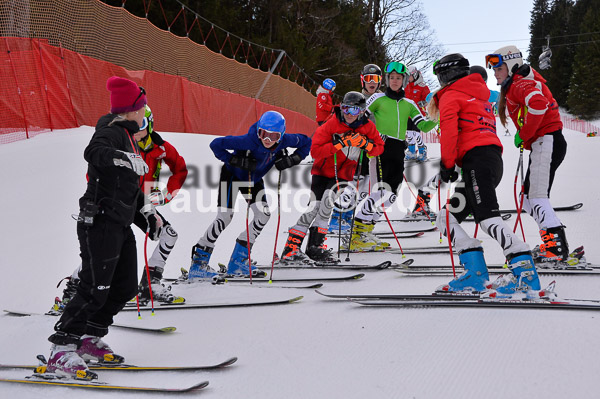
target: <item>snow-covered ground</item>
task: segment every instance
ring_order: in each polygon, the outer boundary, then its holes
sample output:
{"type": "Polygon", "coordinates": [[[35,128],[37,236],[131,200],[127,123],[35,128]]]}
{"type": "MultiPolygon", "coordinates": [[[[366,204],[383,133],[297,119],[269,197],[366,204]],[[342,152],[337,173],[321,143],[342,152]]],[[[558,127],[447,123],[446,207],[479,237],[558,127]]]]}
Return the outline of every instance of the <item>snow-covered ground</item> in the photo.
{"type": "MultiPolygon", "coordinates": [[[[112,329],[106,340],[127,362],[142,365],[188,365],[212,363],[234,355],[240,360],[228,369],[212,372],[180,373],[102,373],[101,380],[130,385],[173,386],[210,380],[209,388],[193,394],[208,398],[505,398],[509,397],[586,398],[598,397],[600,365],[600,314],[594,312],[486,309],[368,309],[343,301],[326,300],[310,290],[199,284],[172,288],[190,303],[259,299],[278,299],[304,295],[304,300],[293,305],[247,308],[157,311],[155,316],[145,313],[140,321],[133,311],[118,315],[117,322],[147,326],[177,326],[176,333],[159,335],[112,329]]],[[[0,301],[2,308],[45,312],[62,290],[55,285],[78,265],[78,246],[72,214],[77,212],[77,202],[84,190],[86,165],[82,155],[94,129],[84,127],[41,135],[33,139],[0,146],[2,194],[0,199],[2,238],[0,242],[0,301]]],[[[555,206],[584,202],[580,211],[560,213],[572,247],[585,244],[588,261],[600,262],[598,235],[600,192],[596,176],[599,168],[600,138],[588,138],[582,133],[566,132],[569,147],[567,158],[557,174],[552,197],[555,206]]],[[[207,146],[212,136],[166,133],[162,136],[175,145],[191,167],[186,194],[161,211],[179,233],[179,240],[167,264],[166,277],[177,277],[180,267],[188,267],[190,249],[214,218],[214,210],[207,209],[214,191],[208,187],[218,179],[219,165],[207,146]]],[[[0,315],[0,363],[34,363],[36,354],[49,354],[49,337],[55,319],[46,316],[18,317],[0,315]]],[[[325,284],[323,291],[337,293],[428,293],[449,279],[445,277],[405,277],[393,271],[376,271],[359,281],[325,284]]],[[[101,398],[110,393],[63,388],[1,384],[1,397],[28,398],[101,398]]],[[[518,155],[510,137],[498,130],[505,147],[505,175],[498,192],[501,208],[514,208],[513,181],[518,155]]],[[[600,298],[599,277],[556,277],[558,294],[565,297],[600,298]]],[[[244,229],[245,208],[243,204],[219,241],[212,260],[227,263],[236,236],[244,229]]],[[[269,261],[273,248],[278,211],[273,208],[273,216],[255,246],[254,255],[261,264],[269,261]]],[[[345,275],[344,271],[275,270],[274,276],[345,275]]],[[[499,246],[481,234],[489,264],[503,261],[499,246]]],[[[406,247],[438,244],[439,232],[431,232],[420,238],[402,240],[406,247]]],[[[366,254],[352,256],[353,261],[373,263],[386,259],[401,261],[400,255],[366,254]]],[[[284,201],[305,202],[289,177],[283,185],[284,201]]],[[[416,264],[451,264],[448,255],[415,255],[416,264]]],[[[300,212],[290,206],[281,213],[281,232],[294,224],[300,212]]],[[[527,241],[534,246],[540,240],[533,220],[524,216],[527,241]]],[[[0,370],[0,377],[23,377],[26,370],[0,370]]],[[[143,234],[136,230],[141,271],[143,260],[143,234]]],[[[429,145],[430,156],[439,156],[439,145],[429,145]]],[[[280,233],[278,247],[280,253],[287,235],[280,233]]],[[[138,397],[142,394],[120,393],[118,397],[138,397]]],[[[301,188],[304,173],[298,173],[296,181],[301,188]]],[[[396,208],[389,215],[397,218],[403,214],[396,208]]],[[[542,277],[542,284],[551,282],[551,277],[542,277]]]]}

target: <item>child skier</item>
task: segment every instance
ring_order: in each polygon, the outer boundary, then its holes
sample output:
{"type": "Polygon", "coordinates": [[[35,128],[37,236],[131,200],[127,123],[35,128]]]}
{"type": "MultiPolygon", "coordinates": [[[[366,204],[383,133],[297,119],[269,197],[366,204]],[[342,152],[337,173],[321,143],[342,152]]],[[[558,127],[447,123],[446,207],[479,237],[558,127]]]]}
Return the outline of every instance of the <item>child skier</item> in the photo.
{"type": "Polygon", "coordinates": [[[541,287],[531,253],[527,244],[520,240],[504,222],[500,216],[495,189],[501,180],[503,171],[502,146],[496,134],[495,119],[489,99],[489,90],[479,74],[469,74],[469,62],[460,54],[449,54],[440,59],[433,67],[441,87],[428,107],[430,116],[439,116],[441,129],[441,146],[440,179],[445,182],[455,181],[458,177],[455,166],[462,167],[463,184],[457,188],[451,200],[448,220],[445,207],[439,211],[437,225],[446,237],[450,238],[465,270],[463,274],[437,290],[450,292],[465,291],[485,292],[489,276],[480,241],[469,237],[460,224],[469,214],[473,215],[484,231],[501,245],[512,274],[494,281],[493,293],[487,292],[488,296],[511,297],[518,291],[534,298],[541,287]]]}
{"type": "Polygon", "coordinates": [[[248,231],[242,231],[238,238],[227,268],[227,273],[233,275],[248,275],[255,270],[248,265],[248,253],[256,239],[268,221],[270,217],[265,195],[263,178],[273,165],[280,171],[298,164],[309,154],[311,139],[301,134],[285,134],[286,124],[283,115],[275,111],[267,111],[249,129],[247,134],[240,136],[229,136],[217,138],[211,142],[210,146],[216,157],[224,163],[221,170],[218,198],[218,210],[217,217],[192,249],[192,261],[188,276],[189,280],[207,279],[211,280],[218,279],[217,273],[208,264],[217,239],[233,218],[233,208],[239,191],[245,192],[243,186],[252,183],[247,189],[250,193],[249,203],[254,215],[248,231]],[[290,147],[297,149],[289,156],[285,150],[290,147]]]}
{"type": "Polygon", "coordinates": [[[339,181],[348,181],[353,178],[360,157],[365,155],[376,156],[382,153],[384,144],[373,123],[364,115],[366,104],[364,96],[360,93],[353,91],[346,93],[340,106],[334,107],[334,116],[316,130],[312,141],[311,154],[313,160],[311,190],[313,194],[309,208],[289,231],[289,235],[280,260],[283,264],[288,263],[308,262],[307,257],[314,261],[336,263],[338,260],[332,257],[331,250],[327,250],[324,243],[328,229],[327,227],[339,181]],[[306,254],[300,250],[307,231],[309,235],[306,254]]]}
{"type": "Polygon", "coordinates": [[[552,207],[549,197],[556,171],[566,156],[567,144],[562,132],[562,124],[557,103],[541,75],[527,64],[523,63],[522,54],[516,46],[505,46],[486,56],[486,65],[493,70],[501,90],[498,108],[500,120],[506,126],[506,110],[518,130],[514,141],[517,148],[522,147],[530,152],[529,165],[525,180],[525,196],[523,202],[523,209],[532,216],[538,225],[542,242],[535,254],[536,262],[557,265],[568,260],[573,263],[577,263],[576,257],[570,260],[565,228],[552,207]]]}
{"type": "Polygon", "coordinates": [[[323,124],[332,116],[333,108],[333,101],[332,96],[334,89],[335,91],[336,84],[333,79],[328,78],[323,81],[323,84],[318,87],[317,91],[316,114],[316,120],[319,126],[323,124]]]}

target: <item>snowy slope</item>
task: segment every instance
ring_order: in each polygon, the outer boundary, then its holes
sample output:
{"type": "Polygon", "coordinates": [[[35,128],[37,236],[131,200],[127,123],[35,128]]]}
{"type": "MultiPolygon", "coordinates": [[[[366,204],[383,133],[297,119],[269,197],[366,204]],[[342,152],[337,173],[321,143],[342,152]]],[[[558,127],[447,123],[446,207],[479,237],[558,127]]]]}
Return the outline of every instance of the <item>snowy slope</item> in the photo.
{"type": "MultiPolygon", "coordinates": [[[[342,301],[327,300],[308,290],[201,284],[172,288],[190,303],[223,301],[229,299],[276,299],[306,295],[298,304],[274,307],[173,311],[158,311],[154,317],[146,313],[140,321],[133,312],[119,314],[117,322],[154,326],[177,326],[177,333],[159,336],[113,329],[105,340],[130,363],[176,365],[205,364],[238,355],[239,363],[224,371],[180,374],[166,373],[101,374],[102,379],[121,384],[161,386],[185,385],[208,379],[211,385],[199,394],[206,398],[447,398],[502,397],[597,398],[600,349],[600,315],[588,312],[480,309],[367,309],[342,301]]],[[[2,235],[0,254],[0,302],[4,308],[46,311],[61,292],[55,285],[78,265],[78,247],[72,213],[77,213],[77,201],[85,189],[85,164],[82,155],[94,129],[84,127],[37,136],[31,140],[0,146],[0,156],[4,166],[0,171],[4,191],[0,199],[2,235]]],[[[600,263],[600,250],[596,242],[600,192],[596,176],[599,165],[600,138],[587,138],[581,133],[567,132],[569,151],[553,188],[553,202],[556,206],[582,202],[586,205],[579,211],[558,214],[566,226],[571,246],[585,245],[589,261],[600,263]]],[[[169,260],[165,275],[176,278],[179,267],[188,267],[190,249],[211,222],[216,212],[207,208],[216,194],[208,187],[218,179],[219,165],[206,145],[214,137],[186,134],[164,134],[192,166],[189,181],[200,182],[182,197],[161,211],[179,233],[179,241],[169,260]]],[[[17,318],[1,314],[0,319],[0,363],[33,363],[37,353],[49,354],[48,338],[55,320],[44,316],[17,318]]],[[[404,277],[392,271],[369,272],[362,281],[325,284],[324,292],[398,293],[427,293],[448,280],[444,277],[404,277]]],[[[80,398],[84,392],[66,388],[46,388],[1,384],[1,397],[30,398],[80,398]]],[[[557,277],[557,291],[564,297],[600,298],[598,277],[557,277]]],[[[499,128],[505,148],[505,176],[498,191],[501,208],[513,208],[513,179],[519,152],[499,128]]],[[[245,208],[242,204],[232,223],[218,243],[212,260],[227,263],[237,235],[244,229],[245,208]]],[[[254,255],[261,264],[269,261],[272,252],[278,212],[273,208],[273,216],[256,245],[254,255]]],[[[502,263],[502,254],[497,244],[481,234],[489,263],[502,263]]],[[[274,276],[339,275],[344,271],[276,270],[274,276]]],[[[420,238],[403,240],[405,246],[435,245],[440,233],[431,232],[420,238]]],[[[383,259],[402,260],[399,255],[364,254],[352,256],[353,260],[373,263],[383,259]]],[[[447,255],[415,255],[417,264],[451,263],[447,255]]],[[[281,215],[281,232],[294,224],[300,213],[287,208],[281,215]]],[[[539,241],[535,222],[525,216],[526,239],[534,246],[539,241]]],[[[143,260],[143,235],[137,230],[140,271],[143,260]]],[[[0,377],[23,377],[27,371],[0,371],[0,377]]],[[[106,392],[85,392],[87,398],[106,397],[106,392]]],[[[439,145],[429,145],[430,156],[439,156],[439,145]]],[[[286,235],[280,233],[278,247],[280,254],[286,235]]],[[[283,199],[290,205],[297,189],[283,199]]],[[[122,397],[137,397],[142,395],[122,393],[122,397]]],[[[403,215],[394,208],[389,216],[403,215]]],[[[283,191],[293,183],[290,175],[283,191]]],[[[307,200],[296,197],[298,207],[307,200]]],[[[542,284],[552,281],[550,277],[542,277],[542,284]]]]}

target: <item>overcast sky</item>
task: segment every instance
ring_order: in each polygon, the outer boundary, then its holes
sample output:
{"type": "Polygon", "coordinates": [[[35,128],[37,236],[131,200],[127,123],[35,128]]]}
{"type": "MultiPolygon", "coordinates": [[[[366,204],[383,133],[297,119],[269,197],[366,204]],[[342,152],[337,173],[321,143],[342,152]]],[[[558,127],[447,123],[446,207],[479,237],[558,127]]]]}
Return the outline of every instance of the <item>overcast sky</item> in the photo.
{"type": "MultiPolygon", "coordinates": [[[[530,36],[529,27],[533,0],[474,1],[462,0],[421,0],[424,12],[427,16],[430,25],[435,31],[439,42],[443,44],[448,54],[457,52],[469,59],[471,65],[479,65],[484,66],[485,55],[493,52],[499,48],[511,44],[516,45],[523,53],[526,59],[530,36]]],[[[488,86],[492,89],[498,90],[493,74],[488,69],[488,86]]]]}

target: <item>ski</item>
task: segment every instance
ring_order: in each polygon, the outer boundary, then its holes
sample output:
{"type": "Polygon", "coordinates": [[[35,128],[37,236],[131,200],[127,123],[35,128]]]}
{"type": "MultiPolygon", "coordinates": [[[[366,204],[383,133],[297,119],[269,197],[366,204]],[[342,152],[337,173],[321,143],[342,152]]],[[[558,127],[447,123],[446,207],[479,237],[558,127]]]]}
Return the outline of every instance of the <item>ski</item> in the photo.
{"type": "MultiPolygon", "coordinates": [[[[409,247],[407,248],[403,247],[401,252],[400,248],[387,248],[384,250],[375,250],[371,249],[367,250],[350,250],[351,253],[369,253],[373,252],[377,253],[406,254],[448,254],[449,252],[448,247],[444,246],[432,246],[430,247],[409,247]]],[[[340,253],[345,253],[348,251],[342,248],[340,253]]]]}
{"type": "MultiPolygon", "coordinates": [[[[193,309],[226,308],[227,307],[248,307],[259,306],[282,305],[294,303],[303,299],[303,296],[298,296],[293,298],[277,300],[253,301],[228,302],[216,303],[192,304],[185,303],[183,304],[162,304],[155,305],[154,309],[157,310],[193,309]]],[[[137,307],[126,307],[121,311],[137,311],[137,307]]],[[[140,311],[142,310],[147,311],[153,309],[149,306],[140,307],[140,311]]],[[[254,282],[257,279],[253,279],[254,282]]],[[[248,282],[247,278],[245,281],[248,282]]]]}
{"type": "Polygon", "coordinates": [[[350,298],[349,301],[363,306],[380,307],[466,307],[500,308],[533,309],[566,310],[600,310],[600,303],[596,303],[591,301],[561,300],[542,300],[528,301],[524,300],[482,299],[444,300],[424,300],[426,301],[418,300],[414,301],[408,300],[399,301],[381,300],[372,300],[354,299],[350,298]]]}
{"type": "MultiPolygon", "coordinates": [[[[114,364],[88,363],[88,368],[91,370],[99,370],[134,371],[206,371],[224,368],[233,364],[239,359],[237,357],[233,357],[219,363],[201,366],[141,366],[126,364],[114,364]]],[[[25,369],[36,370],[38,373],[39,367],[44,367],[46,366],[23,365],[0,364],[0,369],[25,369]]]]}
{"type": "MultiPolygon", "coordinates": [[[[430,219],[426,218],[417,219],[411,218],[407,216],[401,219],[390,219],[390,222],[421,222],[425,221],[434,222],[436,219],[436,214],[432,215],[430,219]]],[[[501,215],[502,219],[506,221],[512,217],[512,214],[508,213],[501,215]]],[[[474,222],[475,220],[473,216],[469,216],[463,221],[468,222],[474,222]]],[[[382,222],[387,223],[386,219],[381,219],[377,222],[382,222]]]]}
{"type": "MultiPolygon", "coordinates": [[[[577,210],[583,207],[583,203],[577,203],[569,206],[555,207],[554,206],[554,211],[572,211],[577,210]]],[[[516,209],[506,209],[504,210],[500,210],[500,213],[517,213],[516,209]]],[[[522,213],[525,213],[524,209],[523,211],[522,209],[522,213]]]]}
{"type": "Polygon", "coordinates": [[[179,393],[195,391],[202,389],[209,385],[209,381],[204,381],[193,385],[181,388],[164,388],[140,386],[128,386],[114,385],[98,381],[83,381],[66,378],[47,379],[33,375],[22,379],[18,379],[0,378],[0,382],[38,385],[49,386],[58,386],[74,388],[81,388],[118,391],[143,392],[179,393]]]}
{"type": "MultiPolygon", "coordinates": [[[[306,263],[298,263],[286,264],[276,263],[274,267],[278,269],[326,269],[345,270],[343,269],[352,270],[368,270],[372,271],[377,270],[384,270],[393,267],[403,267],[401,266],[395,265],[390,261],[386,261],[381,263],[373,265],[357,264],[348,263],[341,262],[334,264],[306,263]]],[[[415,260],[410,259],[400,264],[407,267],[415,260]]],[[[264,268],[270,268],[270,266],[265,265],[264,268]]],[[[264,267],[259,265],[259,269],[264,267]]]]}
{"type": "MultiPolygon", "coordinates": [[[[575,269],[577,268],[569,269],[547,269],[537,268],[537,273],[540,275],[600,275],[600,269],[595,268],[575,269]]],[[[405,269],[395,268],[394,271],[401,273],[407,276],[448,276],[453,275],[452,268],[438,269],[405,269]]],[[[503,274],[511,272],[508,268],[499,267],[488,267],[488,272],[491,274],[503,274]]],[[[459,274],[463,272],[463,268],[456,268],[456,273],[459,274]]]]}
{"type": "MultiPolygon", "coordinates": [[[[424,235],[424,231],[418,230],[420,231],[410,232],[396,232],[397,237],[400,239],[416,238],[420,237],[424,235]]],[[[335,233],[328,233],[327,236],[329,238],[335,238],[339,237],[338,232],[333,232],[335,233]]],[[[392,233],[384,232],[380,232],[378,233],[374,233],[377,235],[381,235],[379,234],[386,235],[387,234],[392,235],[392,233]]],[[[342,237],[345,237],[349,235],[349,231],[345,231],[347,232],[342,232],[342,237]]]]}
{"type": "MultiPolygon", "coordinates": [[[[142,332],[159,333],[170,333],[176,331],[176,327],[171,326],[154,328],[141,326],[129,325],[118,323],[114,323],[110,326],[125,329],[133,330],[142,332]]],[[[29,316],[40,315],[53,316],[57,316],[60,314],[52,313],[44,313],[32,312],[16,310],[9,309],[2,310],[10,315],[24,317],[29,316]]]]}
{"type": "MultiPolygon", "coordinates": [[[[307,282],[314,281],[325,282],[344,281],[348,281],[357,280],[362,278],[366,275],[363,273],[359,273],[357,274],[341,276],[320,277],[298,278],[277,278],[270,280],[267,278],[252,278],[252,283],[269,283],[272,281],[273,283],[280,282],[307,282]]],[[[236,277],[234,278],[228,278],[226,282],[235,283],[249,283],[250,279],[247,277],[236,277]]]]}
{"type": "MultiPolygon", "coordinates": [[[[433,224],[429,223],[427,226],[419,228],[408,229],[404,229],[396,231],[396,228],[395,231],[396,235],[398,235],[398,238],[402,238],[402,234],[424,233],[436,230],[438,228],[433,224]]],[[[386,224],[380,229],[373,231],[373,233],[381,238],[381,236],[391,236],[388,238],[393,238],[393,233],[389,230],[389,226],[386,224]]]]}
{"type": "Polygon", "coordinates": [[[439,293],[420,295],[383,294],[328,294],[315,289],[316,293],[325,297],[335,299],[369,299],[392,300],[452,300],[479,299],[480,295],[459,293],[439,293]]]}

